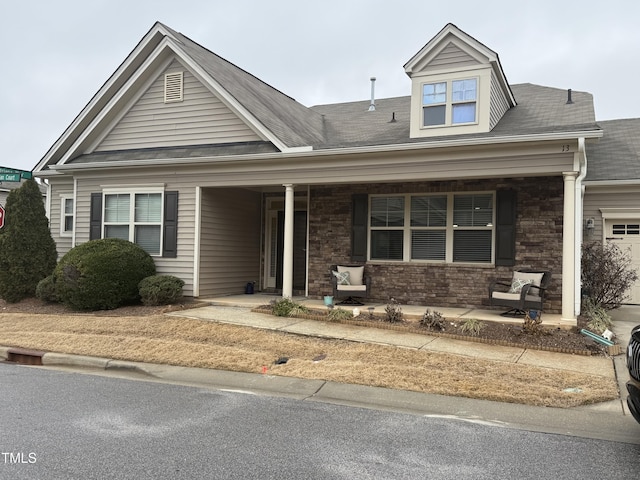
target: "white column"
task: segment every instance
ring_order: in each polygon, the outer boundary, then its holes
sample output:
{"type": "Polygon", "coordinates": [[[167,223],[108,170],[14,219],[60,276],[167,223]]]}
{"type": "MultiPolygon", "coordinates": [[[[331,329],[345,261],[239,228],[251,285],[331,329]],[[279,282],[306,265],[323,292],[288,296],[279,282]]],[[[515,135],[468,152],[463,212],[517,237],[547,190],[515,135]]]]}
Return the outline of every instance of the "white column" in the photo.
{"type": "Polygon", "coordinates": [[[574,307],[574,300],[576,284],[575,271],[575,251],[576,247],[575,218],[575,184],[577,172],[563,172],[564,182],[563,234],[562,277],[562,312],[561,316],[563,321],[576,321],[576,315],[574,307]]]}
{"type": "Polygon", "coordinates": [[[283,275],[282,296],[290,298],[293,296],[293,252],[294,222],[294,187],[290,184],[284,184],[285,190],[284,234],[283,265],[283,275]]]}

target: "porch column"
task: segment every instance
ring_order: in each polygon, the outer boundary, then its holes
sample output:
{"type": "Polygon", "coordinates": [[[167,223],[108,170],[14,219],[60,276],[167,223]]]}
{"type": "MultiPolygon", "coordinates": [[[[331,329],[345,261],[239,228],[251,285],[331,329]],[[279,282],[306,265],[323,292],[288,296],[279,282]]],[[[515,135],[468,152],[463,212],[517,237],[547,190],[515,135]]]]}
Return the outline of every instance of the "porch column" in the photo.
{"type": "Polygon", "coordinates": [[[576,284],[575,271],[575,243],[576,239],[575,224],[575,183],[578,172],[563,172],[564,184],[563,232],[562,278],[562,309],[561,318],[565,321],[575,321],[577,317],[574,308],[574,300],[576,284]]]}
{"type": "Polygon", "coordinates": [[[282,291],[282,296],[290,298],[293,296],[293,253],[294,225],[294,186],[291,184],[284,184],[285,190],[284,234],[282,291]]]}

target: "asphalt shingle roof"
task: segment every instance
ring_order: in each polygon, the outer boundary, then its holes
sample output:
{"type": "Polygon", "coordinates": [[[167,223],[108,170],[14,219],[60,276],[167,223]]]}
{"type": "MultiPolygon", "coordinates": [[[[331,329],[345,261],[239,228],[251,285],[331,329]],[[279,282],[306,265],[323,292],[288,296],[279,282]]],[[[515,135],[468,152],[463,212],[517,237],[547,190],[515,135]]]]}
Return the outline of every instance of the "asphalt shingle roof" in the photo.
{"type": "Polygon", "coordinates": [[[603,136],[597,143],[587,144],[586,150],[588,163],[586,181],[604,181],[640,179],[640,118],[627,119],[604,121],[598,122],[603,131],[603,136]]]}

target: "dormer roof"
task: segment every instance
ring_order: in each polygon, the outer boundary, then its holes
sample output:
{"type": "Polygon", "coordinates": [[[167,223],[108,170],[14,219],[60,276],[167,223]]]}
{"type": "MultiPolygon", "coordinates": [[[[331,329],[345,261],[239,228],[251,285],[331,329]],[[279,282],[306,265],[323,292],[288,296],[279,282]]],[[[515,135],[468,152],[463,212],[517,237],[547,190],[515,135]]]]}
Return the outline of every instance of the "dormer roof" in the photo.
{"type": "Polygon", "coordinates": [[[505,75],[497,53],[453,24],[449,23],[404,65],[405,72],[411,78],[416,74],[428,71],[434,73],[441,71],[450,71],[462,68],[490,64],[511,106],[516,105],[516,101],[505,75]]]}

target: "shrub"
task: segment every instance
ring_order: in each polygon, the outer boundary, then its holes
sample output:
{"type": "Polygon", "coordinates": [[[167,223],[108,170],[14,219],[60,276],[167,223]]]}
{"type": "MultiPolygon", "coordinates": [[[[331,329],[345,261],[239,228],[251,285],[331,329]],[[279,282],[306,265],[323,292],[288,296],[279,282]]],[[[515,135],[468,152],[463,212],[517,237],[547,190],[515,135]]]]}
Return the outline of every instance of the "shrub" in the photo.
{"type": "Polygon", "coordinates": [[[144,278],[138,285],[140,298],[143,304],[149,306],[162,305],[166,305],[174,303],[182,297],[182,289],[184,285],[184,281],[174,276],[166,275],[155,275],[144,278]]]}
{"type": "Polygon", "coordinates": [[[618,246],[612,243],[591,242],[582,245],[582,269],[581,276],[583,293],[593,300],[594,305],[600,305],[606,309],[618,308],[627,297],[628,290],[638,278],[638,273],[632,265],[630,254],[621,250],[618,246]]]}
{"type": "Polygon", "coordinates": [[[587,327],[592,331],[601,334],[606,330],[611,328],[613,324],[612,318],[604,307],[595,303],[591,298],[587,298],[584,302],[582,314],[587,320],[587,327]]]}
{"type": "Polygon", "coordinates": [[[13,303],[34,295],[39,282],[52,273],[56,265],[57,255],[55,243],[50,233],[42,195],[37,183],[33,179],[29,179],[21,187],[10,192],[7,198],[5,207],[6,213],[5,225],[0,231],[0,297],[8,302],[13,303]]]}
{"type": "Polygon", "coordinates": [[[308,313],[309,309],[303,305],[296,302],[289,298],[282,298],[273,302],[272,307],[272,311],[275,316],[290,317],[295,317],[296,315],[308,313]]]}
{"type": "Polygon", "coordinates": [[[420,321],[420,325],[436,330],[444,330],[444,318],[440,312],[435,311],[431,312],[428,308],[420,321]]]}
{"type": "Polygon", "coordinates": [[[138,285],[142,279],[155,274],[155,265],[151,256],[139,246],[126,240],[110,238],[89,241],[73,248],[60,260],[54,272],[54,281],[56,285],[56,293],[60,301],[74,309],[85,310],[114,309],[121,305],[133,303],[139,299],[138,285]]]}
{"type": "Polygon", "coordinates": [[[394,298],[391,298],[385,308],[386,317],[386,321],[393,323],[400,323],[403,319],[402,309],[398,303],[394,298]]]}
{"type": "Polygon", "coordinates": [[[41,300],[47,302],[54,303],[58,302],[58,297],[55,290],[55,286],[53,274],[41,280],[38,284],[36,288],[35,293],[36,297],[41,300]]]}
{"type": "Polygon", "coordinates": [[[478,336],[483,328],[485,328],[486,324],[478,319],[470,318],[465,320],[462,324],[460,328],[463,333],[468,333],[473,336],[478,336]]]}
{"type": "Polygon", "coordinates": [[[338,307],[328,311],[327,318],[331,321],[338,321],[347,320],[353,318],[353,314],[351,311],[338,307]]]}

